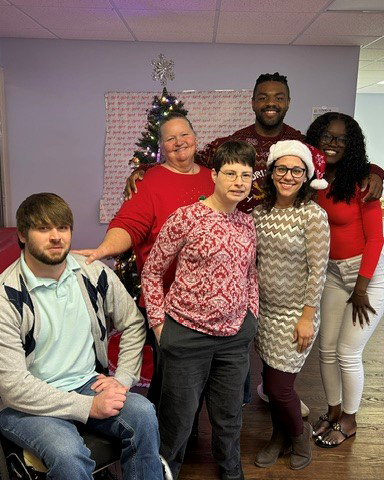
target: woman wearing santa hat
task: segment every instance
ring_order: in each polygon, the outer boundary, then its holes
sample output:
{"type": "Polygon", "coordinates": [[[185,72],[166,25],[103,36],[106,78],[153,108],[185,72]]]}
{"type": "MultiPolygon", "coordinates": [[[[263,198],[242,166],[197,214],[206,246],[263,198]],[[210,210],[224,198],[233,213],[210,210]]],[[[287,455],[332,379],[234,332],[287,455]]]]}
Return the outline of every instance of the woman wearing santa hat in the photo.
{"type": "Polygon", "coordinates": [[[273,431],[271,440],[256,456],[255,464],[260,467],[271,467],[288,446],[292,446],[290,469],[302,469],[311,462],[311,446],[312,426],[302,420],[299,397],[294,389],[294,382],[310,351],[319,328],[319,305],[325,279],[329,248],[329,227],[325,211],[310,199],[315,189],[324,188],[328,185],[322,177],[325,166],[325,155],[297,140],[284,140],[271,146],[267,164],[268,169],[265,182],[266,196],[263,204],[255,208],[253,213],[258,237],[258,267],[260,295],[259,325],[255,340],[256,348],[263,362],[263,379],[264,391],[269,397],[273,431]]]}

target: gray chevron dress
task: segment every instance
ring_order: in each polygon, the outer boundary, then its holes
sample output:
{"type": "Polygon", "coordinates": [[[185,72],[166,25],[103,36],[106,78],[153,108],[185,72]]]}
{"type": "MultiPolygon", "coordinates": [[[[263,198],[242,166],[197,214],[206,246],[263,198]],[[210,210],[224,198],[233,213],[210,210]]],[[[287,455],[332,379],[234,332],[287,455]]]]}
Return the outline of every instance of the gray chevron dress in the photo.
{"type": "MultiPolygon", "coordinates": [[[[260,356],[270,367],[286,372],[295,373],[300,371],[313,344],[302,353],[296,352],[297,344],[293,342],[294,329],[301,316],[304,306],[319,307],[320,299],[323,290],[329,251],[329,229],[326,211],[311,201],[304,205],[283,209],[273,208],[269,213],[261,206],[256,207],[253,212],[257,233],[257,263],[259,286],[260,305],[258,327],[255,344],[260,356]]],[[[319,329],[320,319],[318,309],[314,319],[315,339],[319,329]]]]}

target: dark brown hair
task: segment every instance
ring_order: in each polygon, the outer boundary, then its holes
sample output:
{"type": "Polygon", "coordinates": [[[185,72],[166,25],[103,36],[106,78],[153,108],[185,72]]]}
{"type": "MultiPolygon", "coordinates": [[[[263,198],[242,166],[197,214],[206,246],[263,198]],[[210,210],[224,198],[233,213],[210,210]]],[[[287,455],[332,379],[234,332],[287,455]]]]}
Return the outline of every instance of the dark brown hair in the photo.
{"type": "MultiPolygon", "coordinates": [[[[17,229],[25,238],[31,228],[35,228],[39,226],[52,224],[57,227],[58,226],[65,225],[70,227],[71,231],[73,230],[73,215],[71,210],[67,203],[62,198],[55,194],[43,192],[43,193],[34,194],[26,198],[19,207],[16,213],[17,229]]],[[[19,241],[20,248],[24,248],[24,244],[19,241]]]]}
{"type": "MultiPolygon", "coordinates": [[[[275,162],[273,162],[270,166],[266,173],[264,180],[264,188],[265,196],[263,201],[263,205],[265,209],[269,212],[274,206],[276,202],[277,197],[277,193],[276,188],[273,182],[272,175],[275,162]]],[[[310,181],[313,179],[307,179],[302,185],[298,192],[293,204],[294,207],[298,207],[302,204],[307,204],[313,197],[316,191],[310,187],[310,181]]]]}
{"type": "Polygon", "coordinates": [[[255,163],[255,159],[256,153],[254,148],[249,144],[243,141],[230,140],[220,145],[214,154],[213,159],[213,166],[214,170],[218,173],[221,168],[224,164],[229,164],[238,163],[249,166],[253,168],[255,163]]]}

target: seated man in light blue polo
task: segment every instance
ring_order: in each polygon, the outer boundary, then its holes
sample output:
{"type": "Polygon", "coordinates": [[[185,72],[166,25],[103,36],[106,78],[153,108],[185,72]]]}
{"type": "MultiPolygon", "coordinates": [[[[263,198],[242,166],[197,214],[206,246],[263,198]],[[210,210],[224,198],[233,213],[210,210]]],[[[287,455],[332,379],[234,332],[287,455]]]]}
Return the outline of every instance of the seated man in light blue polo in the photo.
{"type": "Polygon", "coordinates": [[[115,274],[100,261],[86,266],[84,256],[69,254],[73,224],[72,211],[63,199],[52,193],[33,194],[21,204],[16,214],[19,241],[22,251],[20,258],[0,275],[0,430],[3,435],[22,447],[31,451],[43,461],[48,469],[47,478],[58,480],[91,480],[95,464],[75,425],[75,421],[85,423],[90,430],[121,439],[122,445],[121,463],[124,480],[158,480],[163,478],[163,470],[159,455],[159,438],[157,422],[153,405],[145,397],[128,391],[139,378],[146,331],[144,321],[135,304],[115,274]],[[116,329],[122,332],[118,365],[115,376],[107,376],[107,319],[112,321],[116,329]]]}

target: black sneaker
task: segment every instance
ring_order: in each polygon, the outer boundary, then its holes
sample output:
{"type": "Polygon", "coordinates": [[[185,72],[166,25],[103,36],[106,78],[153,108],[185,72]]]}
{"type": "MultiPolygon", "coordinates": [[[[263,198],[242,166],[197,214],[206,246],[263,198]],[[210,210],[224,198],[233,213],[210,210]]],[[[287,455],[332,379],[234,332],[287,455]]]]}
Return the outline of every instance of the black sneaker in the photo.
{"type": "Polygon", "coordinates": [[[233,469],[229,470],[222,470],[221,475],[221,480],[244,480],[244,476],[241,465],[242,464],[238,465],[233,469]]]}

